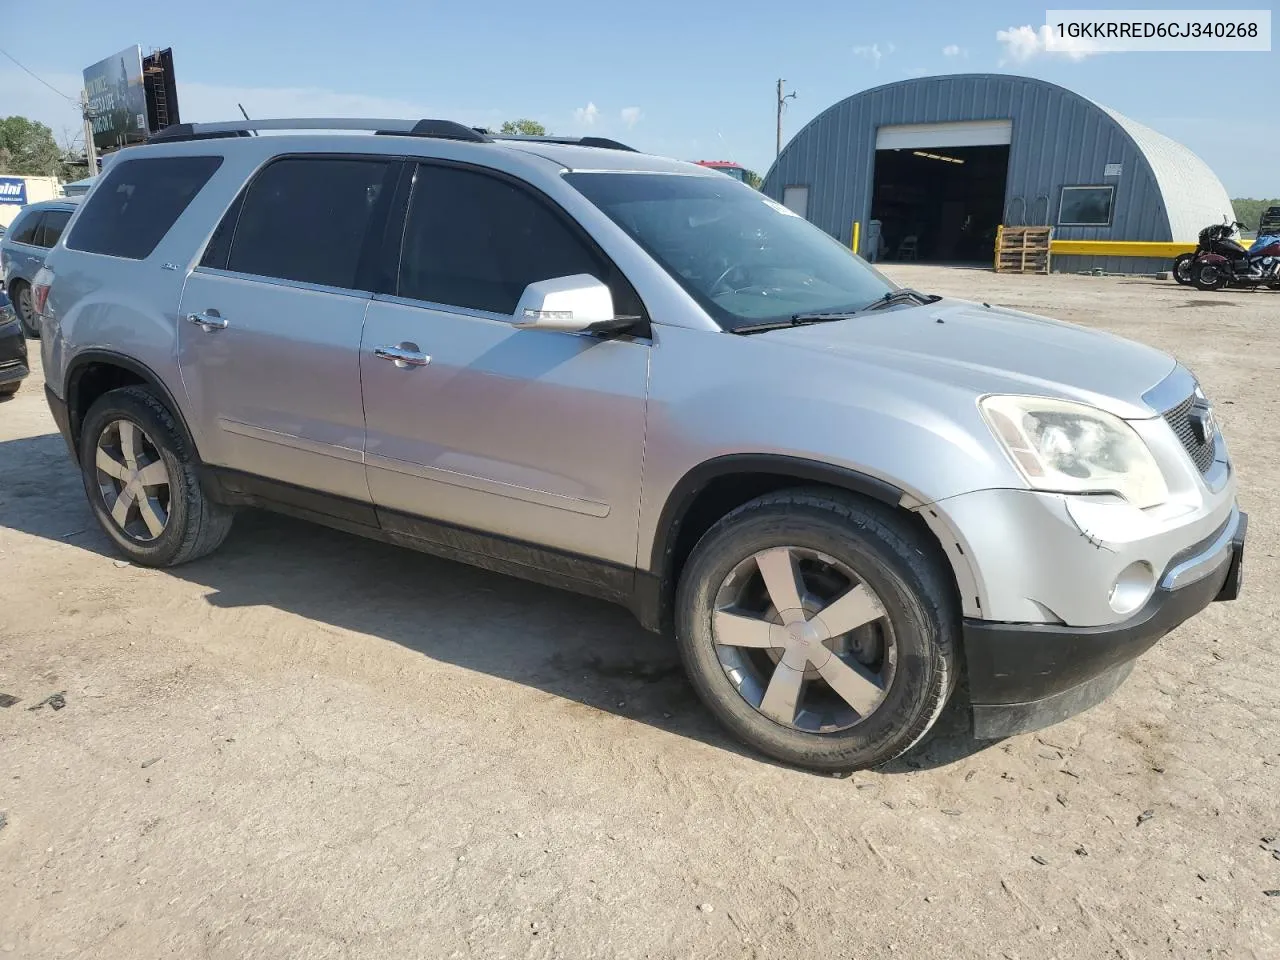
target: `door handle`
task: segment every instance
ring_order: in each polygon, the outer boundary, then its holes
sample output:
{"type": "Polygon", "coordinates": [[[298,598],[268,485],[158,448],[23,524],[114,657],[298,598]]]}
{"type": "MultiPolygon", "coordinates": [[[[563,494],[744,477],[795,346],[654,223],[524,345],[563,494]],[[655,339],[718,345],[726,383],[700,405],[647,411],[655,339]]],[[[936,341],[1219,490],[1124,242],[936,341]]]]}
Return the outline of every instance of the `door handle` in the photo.
{"type": "Polygon", "coordinates": [[[417,344],[410,342],[403,342],[393,346],[382,346],[375,348],[374,353],[379,358],[393,362],[398,368],[419,367],[426,366],[431,362],[431,358],[420,351],[417,344]]]}
{"type": "Polygon", "coordinates": [[[209,309],[204,312],[188,314],[186,320],[200,327],[208,333],[228,327],[228,321],[220,315],[216,309],[209,309]]]}

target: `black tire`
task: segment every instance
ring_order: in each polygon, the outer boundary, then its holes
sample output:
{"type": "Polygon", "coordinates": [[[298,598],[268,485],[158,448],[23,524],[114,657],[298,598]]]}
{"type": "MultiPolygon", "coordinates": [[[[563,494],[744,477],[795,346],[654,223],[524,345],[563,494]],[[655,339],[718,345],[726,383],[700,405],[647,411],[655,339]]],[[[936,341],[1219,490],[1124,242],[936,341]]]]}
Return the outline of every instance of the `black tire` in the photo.
{"type": "Polygon", "coordinates": [[[845,772],[887,763],[923,739],[942,711],[956,684],[960,617],[952,573],[921,532],[891,508],[827,489],[799,489],[765,495],[732,511],[709,530],[695,547],[682,573],[676,595],[676,635],[684,665],[701,699],[733,735],[754,749],[789,764],[829,772],[845,772]],[[880,598],[896,649],[896,667],[878,705],[853,725],[833,732],[807,732],[768,718],[740,694],[717,653],[713,623],[717,593],[735,568],[758,552],[783,545],[819,552],[845,565],[880,598]]]}
{"type": "Polygon", "coordinates": [[[7,400],[15,396],[20,388],[22,381],[17,381],[5,384],[0,384],[0,399],[7,400]]]}
{"type": "Polygon", "coordinates": [[[39,339],[40,335],[39,329],[35,322],[31,299],[31,288],[26,281],[19,279],[13,282],[10,289],[10,298],[24,335],[30,339],[39,339]]]}
{"type": "Polygon", "coordinates": [[[1196,253],[1184,253],[1174,259],[1171,274],[1172,278],[1180,285],[1191,285],[1192,281],[1191,274],[1189,269],[1196,256],[1196,253]]]}
{"type": "Polygon", "coordinates": [[[131,386],[106,392],[91,406],[82,426],[79,448],[81,471],[87,498],[99,524],[122,553],[136,564],[153,567],[168,567],[194,560],[215,550],[229,534],[234,514],[233,509],[209,499],[198,482],[196,457],[170,410],[156,394],[144,386],[131,386]],[[162,461],[167,475],[166,521],[163,530],[151,540],[140,541],[128,533],[112,518],[102,489],[97,462],[99,439],[123,420],[141,429],[144,438],[162,461]]]}
{"type": "Polygon", "coordinates": [[[1197,289],[1204,291],[1215,291],[1224,288],[1230,279],[1228,274],[1213,264],[1198,264],[1192,267],[1192,280],[1197,289]]]}

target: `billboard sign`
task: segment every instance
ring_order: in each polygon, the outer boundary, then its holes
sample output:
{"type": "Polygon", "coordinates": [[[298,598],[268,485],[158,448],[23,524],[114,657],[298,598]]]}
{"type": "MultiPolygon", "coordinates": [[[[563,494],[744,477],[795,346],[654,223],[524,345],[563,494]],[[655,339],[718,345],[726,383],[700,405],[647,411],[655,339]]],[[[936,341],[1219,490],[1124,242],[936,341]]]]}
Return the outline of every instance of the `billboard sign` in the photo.
{"type": "Polygon", "coordinates": [[[19,176],[2,176],[0,180],[0,204],[26,205],[27,201],[26,179],[19,176]]]}
{"type": "Polygon", "coordinates": [[[147,105],[143,80],[141,47],[134,45],[85,69],[83,74],[85,91],[90,111],[95,146],[100,150],[107,150],[145,141],[148,135],[147,105]]]}

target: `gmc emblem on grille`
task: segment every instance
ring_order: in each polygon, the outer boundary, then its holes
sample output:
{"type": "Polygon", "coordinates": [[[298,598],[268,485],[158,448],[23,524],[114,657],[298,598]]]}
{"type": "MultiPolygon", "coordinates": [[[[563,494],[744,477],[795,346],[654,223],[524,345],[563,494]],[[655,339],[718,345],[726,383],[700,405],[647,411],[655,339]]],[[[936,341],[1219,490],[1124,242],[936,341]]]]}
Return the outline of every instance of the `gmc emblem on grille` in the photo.
{"type": "Polygon", "coordinates": [[[1196,438],[1201,445],[1206,445],[1213,441],[1216,435],[1217,429],[1213,412],[1210,406],[1206,404],[1196,404],[1190,412],[1188,418],[1196,438]]]}

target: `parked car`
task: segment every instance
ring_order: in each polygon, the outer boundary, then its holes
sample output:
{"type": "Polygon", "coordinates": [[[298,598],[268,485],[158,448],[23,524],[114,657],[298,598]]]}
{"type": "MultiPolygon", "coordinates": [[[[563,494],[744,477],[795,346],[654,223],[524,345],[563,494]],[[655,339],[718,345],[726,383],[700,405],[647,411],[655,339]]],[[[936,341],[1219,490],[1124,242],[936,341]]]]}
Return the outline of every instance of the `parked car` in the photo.
{"type": "Polygon", "coordinates": [[[1273,234],[1280,234],[1280,206],[1270,206],[1264,209],[1260,216],[1257,233],[1257,236],[1261,236],[1273,234]]]}
{"type": "Polygon", "coordinates": [[[6,399],[14,395],[20,387],[22,382],[29,374],[27,346],[25,337],[13,306],[4,292],[0,289],[0,399],[6,399]]]}
{"type": "Polygon", "coordinates": [[[925,737],[965,672],[976,735],[997,738],[1051,724],[1107,697],[1148,647],[1188,617],[1239,592],[1247,518],[1236,505],[1236,476],[1209,402],[1192,373],[1159,350],[1069,324],[901,288],[786,207],[712,169],[614,148],[487,135],[448,121],[341,121],[364,136],[330,131],[333,119],[176,126],[118,154],[34,283],[49,406],[82,473],[91,510],[118,550],[137,564],[165,568],[217,549],[240,506],[259,506],[628,605],[648,629],[672,631],[695,690],[730,731],[766,755],[820,770],[847,770],[888,761],[925,737]],[[286,128],[314,131],[300,136],[236,136],[286,128]]]}
{"type": "Polygon", "coordinates": [[[55,245],[81,199],[72,197],[31,203],[25,206],[0,241],[0,276],[3,280],[3,287],[14,304],[26,336],[39,337],[33,308],[31,282],[43,264],[48,250],[55,245]]]}

